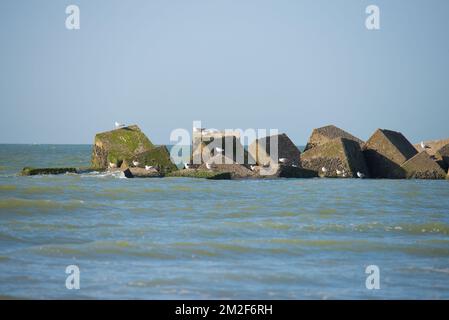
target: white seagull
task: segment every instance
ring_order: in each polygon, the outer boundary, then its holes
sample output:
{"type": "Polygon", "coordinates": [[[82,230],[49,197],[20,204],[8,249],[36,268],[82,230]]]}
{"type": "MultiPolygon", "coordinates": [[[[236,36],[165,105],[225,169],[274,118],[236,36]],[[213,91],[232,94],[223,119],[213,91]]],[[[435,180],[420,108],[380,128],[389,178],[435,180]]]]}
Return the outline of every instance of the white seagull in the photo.
{"type": "Polygon", "coordinates": [[[343,172],[337,169],[336,172],[337,175],[341,175],[343,172]]]}
{"type": "Polygon", "coordinates": [[[251,171],[255,171],[256,167],[255,165],[250,165],[250,167],[251,171]]]}
{"type": "Polygon", "coordinates": [[[145,170],[148,171],[154,169],[154,166],[151,166],[145,165],[145,170]]]}
{"type": "Polygon", "coordinates": [[[427,145],[422,141],[421,140],[421,144],[420,144],[422,149],[424,149],[431,148],[427,145]]]}
{"type": "Polygon", "coordinates": [[[212,165],[210,163],[206,163],[206,167],[209,171],[210,170],[212,169],[212,165]]]}
{"type": "Polygon", "coordinates": [[[120,123],[116,121],[115,124],[115,128],[118,128],[125,127],[125,125],[120,123]]]}
{"type": "Polygon", "coordinates": [[[299,166],[295,164],[292,164],[292,168],[293,167],[297,168],[299,166]]]}
{"type": "Polygon", "coordinates": [[[190,164],[186,163],[184,163],[184,168],[186,169],[190,169],[190,164]]]}
{"type": "Polygon", "coordinates": [[[327,172],[327,169],[324,167],[322,167],[321,170],[324,174],[325,173],[327,172]]]}
{"type": "Polygon", "coordinates": [[[365,176],[365,174],[358,171],[357,174],[358,178],[363,179],[365,176]]]}
{"type": "Polygon", "coordinates": [[[140,163],[138,161],[134,160],[133,159],[132,163],[135,167],[139,166],[140,163]]]}
{"type": "Polygon", "coordinates": [[[279,161],[281,163],[285,163],[289,160],[286,158],[280,158],[279,161]]]}
{"type": "Polygon", "coordinates": [[[216,147],[215,150],[217,153],[223,153],[224,151],[224,149],[222,148],[216,147]]]}
{"type": "Polygon", "coordinates": [[[115,163],[109,162],[109,167],[112,168],[117,168],[117,165],[115,163]]]}

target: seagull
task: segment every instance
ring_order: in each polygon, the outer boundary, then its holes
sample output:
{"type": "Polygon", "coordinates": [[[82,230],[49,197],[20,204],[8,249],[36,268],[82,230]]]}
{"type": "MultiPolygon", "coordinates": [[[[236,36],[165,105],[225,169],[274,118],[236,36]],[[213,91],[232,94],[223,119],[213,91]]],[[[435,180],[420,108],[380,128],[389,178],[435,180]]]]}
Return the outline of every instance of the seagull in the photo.
{"type": "Polygon", "coordinates": [[[184,163],[184,168],[186,169],[190,169],[190,164],[186,163],[184,163]]]}
{"type": "Polygon", "coordinates": [[[215,150],[217,153],[223,153],[224,151],[224,149],[222,148],[216,147],[215,150]]]}
{"type": "Polygon", "coordinates": [[[139,166],[140,163],[138,161],[134,160],[132,161],[134,162],[132,162],[135,167],[139,166]]]}
{"type": "Polygon", "coordinates": [[[321,170],[324,174],[325,173],[327,172],[327,169],[324,167],[322,167],[321,170]]]}
{"type": "Polygon", "coordinates": [[[421,140],[421,144],[420,144],[422,149],[424,149],[431,148],[427,145],[422,141],[421,140]]]}
{"type": "Polygon", "coordinates": [[[292,164],[292,168],[293,167],[297,168],[299,166],[295,164],[292,164]]]}
{"type": "Polygon", "coordinates": [[[337,175],[341,175],[343,172],[337,169],[336,172],[337,175]]]}
{"type": "Polygon", "coordinates": [[[347,176],[346,172],[343,172],[342,177],[346,177],[347,176]]]}
{"type": "Polygon", "coordinates": [[[109,162],[109,167],[112,168],[117,168],[117,165],[115,163],[109,162]]]}
{"type": "Polygon", "coordinates": [[[270,162],[267,162],[262,165],[263,168],[267,168],[270,167],[270,162]]]}
{"type": "Polygon", "coordinates": [[[145,165],[145,170],[148,171],[155,168],[153,167],[155,166],[151,166],[145,165]]]}
{"type": "Polygon", "coordinates": [[[279,161],[281,163],[285,163],[289,160],[286,158],[280,158],[279,161]]]}
{"type": "Polygon", "coordinates": [[[365,176],[366,175],[358,171],[357,174],[357,176],[361,179],[363,179],[365,176]]]}
{"type": "Polygon", "coordinates": [[[120,123],[116,121],[115,123],[115,127],[118,128],[124,127],[125,125],[120,123]]]}
{"type": "Polygon", "coordinates": [[[209,171],[210,170],[212,169],[212,165],[208,163],[206,163],[206,167],[209,171]]]}
{"type": "Polygon", "coordinates": [[[194,127],[193,130],[193,132],[201,132],[205,130],[205,128],[200,128],[194,127]]]}
{"type": "Polygon", "coordinates": [[[255,165],[250,165],[250,167],[251,171],[255,171],[256,167],[255,165]]]}

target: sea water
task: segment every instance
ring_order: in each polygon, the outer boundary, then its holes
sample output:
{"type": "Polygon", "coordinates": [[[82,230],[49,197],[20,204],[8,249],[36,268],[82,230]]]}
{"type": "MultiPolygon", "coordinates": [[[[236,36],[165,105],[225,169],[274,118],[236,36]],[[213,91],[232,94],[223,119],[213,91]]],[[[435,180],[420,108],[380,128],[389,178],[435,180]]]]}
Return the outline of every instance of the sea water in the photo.
{"type": "Polygon", "coordinates": [[[180,178],[126,179],[120,176],[98,173],[24,177],[18,175],[23,166],[89,166],[91,145],[0,145],[0,298],[184,299],[382,299],[401,298],[410,299],[449,299],[449,181],[330,179],[299,179],[220,181],[180,178]],[[80,290],[66,289],[66,268],[74,264],[80,269],[80,290]],[[378,266],[380,289],[369,290],[366,285],[366,268],[372,265],[378,266]]]}

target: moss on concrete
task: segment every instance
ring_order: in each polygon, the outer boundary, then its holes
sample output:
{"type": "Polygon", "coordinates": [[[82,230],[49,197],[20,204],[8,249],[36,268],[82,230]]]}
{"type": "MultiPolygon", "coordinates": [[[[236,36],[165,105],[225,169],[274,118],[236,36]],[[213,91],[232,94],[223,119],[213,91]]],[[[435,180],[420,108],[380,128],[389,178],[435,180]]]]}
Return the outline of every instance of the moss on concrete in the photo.
{"type": "Polygon", "coordinates": [[[369,174],[359,143],[356,141],[343,138],[336,138],[324,144],[316,146],[302,153],[301,158],[301,166],[306,169],[312,170],[325,177],[339,177],[344,178],[357,177],[357,171],[361,172],[368,176],[369,174]],[[327,169],[326,173],[322,171],[323,167],[327,169]],[[342,174],[337,174],[338,169],[342,174]]]}
{"type": "Polygon", "coordinates": [[[99,169],[104,169],[108,167],[110,163],[114,164],[119,167],[126,163],[125,167],[136,159],[142,167],[148,165],[157,166],[161,172],[170,172],[177,169],[176,165],[171,161],[169,152],[165,146],[160,146],[156,147],[136,125],[135,125],[97,134],[95,138],[92,156],[91,167],[99,169]]]}
{"type": "Polygon", "coordinates": [[[24,167],[21,173],[22,176],[47,175],[54,175],[70,173],[76,173],[78,172],[76,168],[67,167],[65,168],[38,168],[24,167]]]}
{"type": "Polygon", "coordinates": [[[183,169],[185,170],[180,170],[171,172],[167,174],[166,173],[166,177],[178,177],[199,178],[215,180],[229,180],[233,177],[232,176],[230,172],[215,172],[211,171],[201,170],[183,169]]]}
{"type": "Polygon", "coordinates": [[[360,139],[341,129],[333,125],[326,126],[314,129],[312,133],[304,150],[305,151],[321,145],[325,144],[330,141],[337,138],[344,138],[350,140],[356,141],[362,146],[364,142],[360,139]]]}

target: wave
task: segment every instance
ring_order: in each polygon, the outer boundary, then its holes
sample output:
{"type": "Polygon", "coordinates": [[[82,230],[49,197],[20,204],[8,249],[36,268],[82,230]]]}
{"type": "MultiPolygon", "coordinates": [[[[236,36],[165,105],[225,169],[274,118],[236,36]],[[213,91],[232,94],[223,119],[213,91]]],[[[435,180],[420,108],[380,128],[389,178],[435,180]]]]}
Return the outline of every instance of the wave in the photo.
{"type": "Polygon", "coordinates": [[[36,208],[45,210],[46,209],[57,209],[72,210],[80,208],[85,204],[83,200],[76,200],[58,201],[42,199],[32,199],[10,198],[5,199],[0,199],[0,209],[36,209],[36,208]]]}

